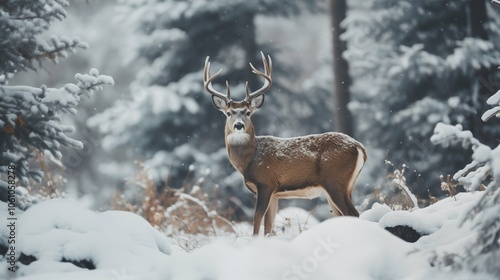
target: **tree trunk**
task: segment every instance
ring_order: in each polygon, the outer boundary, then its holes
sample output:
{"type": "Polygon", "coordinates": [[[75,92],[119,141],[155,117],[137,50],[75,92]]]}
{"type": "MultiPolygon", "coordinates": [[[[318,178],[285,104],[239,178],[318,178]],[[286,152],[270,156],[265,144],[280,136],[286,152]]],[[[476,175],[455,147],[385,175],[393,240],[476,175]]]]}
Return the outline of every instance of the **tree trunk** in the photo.
{"type": "Polygon", "coordinates": [[[487,19],[486,0],[471,0],[469,4],[470,10],[470,18],[471,36],[479,38],[486,40],[488,39],[488,34],[486,29],[487,19]]]}
{"type": "MultiPolygon", "coordinates": [[[[468,7],[468,18],[469,36],[486,40],[488,40],[488,33],[486,29],[486,25],[488,19],[485,0],[471,0],[468,7]]],[[[488,81],[488,77],[493,69],[481,69],[476,72],[477,79],[474,80],[471,88],[472,94],[471,106],[475,109],[477,109],[479,114],[482,114],[481,110],[485,108],[485,100],[489,97],[490,93],[487,88],[483,87],[479,84],[479,78],[488,81]]],[[[480,128],[484,125],[480,119],[476,114],[472,114],[470,121],[471,125],[470,129],[476,137],[482,140],[484,131],[480,128]]]]}
{"type": "MultiPolygon", "coordinates": [[[[256,63],[257,45],[256,41],[255,28],[254,22],[255,14],[249,13],[242,17],[243,26],[242,39],[242,45],[245,52],[246,58],[245,56],[246,66],[250,62],[258,68],[261,63],[256,63]]],[[[249,66],[245,70],[245,77],[249,84],[249,87],[254,89],[259,87],[258,82],[256,75],[251,72],[249,66]]]]}
{"type": "Polygon", "coordinates": [[[350,100],[350,92],[349,88],[351,83],[348,71],[348,62],[341,56],[346,49],[346,43],[340,39],[340,35],[346,30],[339,25],[346,18],[346,0],[330,0],[330,12],[333,42],[333,80],[334,84],[333,88],[334,102],[334,109],[333,113],[335,129],[340,132],[345,133],[349,135],[353,135],[352,121],[352,117],[348,108],[348,104],[350,100]]]}

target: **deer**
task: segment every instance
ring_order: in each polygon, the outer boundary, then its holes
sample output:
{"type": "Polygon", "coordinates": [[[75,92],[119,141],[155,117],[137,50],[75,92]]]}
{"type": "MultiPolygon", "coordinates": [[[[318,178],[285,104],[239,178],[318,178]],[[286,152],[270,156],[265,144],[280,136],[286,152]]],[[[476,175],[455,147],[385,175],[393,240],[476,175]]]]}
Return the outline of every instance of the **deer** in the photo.
{"type": "Polygon", "coordinates": [[[233,167],[242,174],[245,186],[256,196],[256,201],[253,224],[253,236],[259,235],[262,220],[264,216],[264,235],[268,236],[273,234],[273,225],[277,212],[279,199],[303,198],[312,199],[326,193],[327,199],[333,213],[339,216],[360,216],[352,201],[352,192],[358,177],[367,159],[366,151],[363,145],[348,135],[338,132],[329,132],[289,138],[281,138],[273,136],[256,136],[255,128],[250,117],[264,104],[264,95],[270,88],[272,84],[272,61],[270,56],[260,52],[265,72],[260,71],[249,62],[252,73],[264,79],[264,84],[260,89],[250,92],[247,80],[245,98],[240,101],[231,100],[229,84],[226,80],[226,95],[214,89],[212,83],[222,70],[217,71],[214,75],[210,75],[210,64],[209,57],[206,58],[203,74],[204,88],[211,96],[213,106],[226,115],[225,134],[224,139],[229,160],[233,167]]]}

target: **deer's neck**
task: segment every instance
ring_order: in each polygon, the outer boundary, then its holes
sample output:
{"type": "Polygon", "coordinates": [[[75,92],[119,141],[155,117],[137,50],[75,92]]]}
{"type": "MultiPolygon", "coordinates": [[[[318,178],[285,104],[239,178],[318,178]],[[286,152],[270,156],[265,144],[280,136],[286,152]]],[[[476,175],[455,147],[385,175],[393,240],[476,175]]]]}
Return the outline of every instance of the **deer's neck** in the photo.
{"type": "Polygon", "coordinates": [[[226,129],[225,142],[229,160],[234,167],[241,173],[243,174],[246,169],[255,156],[256,148],[256,136],[253,127],[246,133],[229,133],[226,129]]]}

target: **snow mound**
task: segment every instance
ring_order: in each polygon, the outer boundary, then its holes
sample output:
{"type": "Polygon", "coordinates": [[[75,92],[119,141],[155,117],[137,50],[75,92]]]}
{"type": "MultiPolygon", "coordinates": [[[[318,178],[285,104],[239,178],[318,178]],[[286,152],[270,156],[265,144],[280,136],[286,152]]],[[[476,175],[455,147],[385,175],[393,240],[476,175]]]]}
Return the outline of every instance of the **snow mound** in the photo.
{"type": "MultiPolygon", "coordinates": [[[[341,217],[328,220],[295,238],[291,243],[307,257],[298,265],[302,267],[303,271],[312,271],[312,279],[329,279],[333,275],[338,279],[422,279],[424,275],[430,268],[426,261],[418,255],[412,253],[413,248],[411,244],[405,242],[381,228],[375,223],[351,217],[341,217]],[[324,271],[324,276],[316,275],[313,268],[317,268],[317,272],[324,271]]],[[[295,278],[286,279],[305,279],[301,274],[294,274],[295,278]]]]}
{"type": "Polygon", "coordinates": [[[435,272],[421,255],[412,253],[413,245],[403,241],[382,229],[375,223],[349,217],[340,217],[328,220],[305,231],[290,241],[279,238],[259,238],[242,242],[217,241],[191,253],[180,253],[172,256],[172,262],[161,271],[156,271],[155,275],[150,274],[148,279],[196,280],[207,279],[230,280],[238,279],[245,280],[260,280],[335,279],[424,279],[430,271],[435,272]]]}
{"type": "Polygon", "coordinates": [[[417,209],[413,211],[393,211],[387,206],[376,203],[368,210],[363,213],[360,217],[367,220],[378,222],[381,227],[384,228],[399,226],[407,226],[412,228],[421,234],[427,235],[435,232],[442,228],[445,223],[459,219],[462,214],[468,212],[481,196],[480,192],[474,193],[459,193],[454,197],[450,197],[439,201],[425,208],[417,209]]]}
{"type": "Polygon", "coordinates": [[[172,252],[166,238],[139,216],[128,212],[116,211],[109,211],[101,213],[96,213],[81,206],[75,202],[59,199],[55,199],[40,203],[30,208],[19,217],[18,224],[18,253],[33,257],[37,260],[25,266],[21,264],[20,275],[26,275],[57,271],[66,272],[83,270],[73,264],[77,262],[87,264],[86,268],[92,266],[98,269],[121,269],[125,267],[132,269],[136,266],[143,266],[146,259],[161,261],[172,252]]]}
{"type": "MultiPolygon", "coordinates": [[[[18,275],[22,280],[68,279],[119,280],[200,280],[207,279],[230,280],[264,280],[279,279],[283,280],[364,279],[494,279],[486,275],[455,272],[440,268],[432,259],[447,252],[462,252],[471,227],[458,225],[460,219],[481,196],[477,193],[466,193],[445,199],[426,208],[408,212],[391,210],[387,207],[377,204],[363,214],[361,219],[350,217],[336,217],[318,224],[306,211],[295,208],[284,209],[280,213],[277,222],[289,219],[311,228],[302,231],[293,238],[289,235],[253,238],[248,235],[242,235],[214,237],[208,245],[186,252],[171,247],[164,236],[135,214],[117,211],[98,213],[85,209],[77,203],[65,200],[50,200],[34,206],[18,216],[18,252],[37,259],[26,265],[18,261],[18,275]],[[417,227],[430,233],[414,243],[408,243],[386,231],[384,227],[402,223],[417,227]],[[84,262],[91,263],[96,267],[87,269],[78,266],[84,262]]],[[[4,259],[0,258],[0,279],[7,278],[4,259]]],[[[7,234],[2,227],[2,235],[7,234]]]]}
{"type": "Polygon", "coordinates": [[[374,222],[378,222],[384,215],[390,212],[392,212],[392,209],[388,206],[377,202],[372,205],[372,208],[364,212],[360,215],[360,218],[363,219],[374,222]]]}

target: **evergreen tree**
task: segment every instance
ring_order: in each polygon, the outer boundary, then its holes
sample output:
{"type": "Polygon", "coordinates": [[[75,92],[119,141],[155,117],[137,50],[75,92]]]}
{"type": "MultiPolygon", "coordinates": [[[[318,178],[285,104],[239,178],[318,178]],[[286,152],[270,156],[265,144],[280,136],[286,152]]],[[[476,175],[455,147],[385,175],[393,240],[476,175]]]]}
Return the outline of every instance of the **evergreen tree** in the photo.
{"type": "MultiPolygon", "coordinates": [[[[214,87],[225,88],[225,80],[229,82],[233,99],[244,99],[244,82],[249,80],[250,88],[259,88],[262,82],[249,70],[248,61],[262,68],[258,54],[261,49],[268,55],[272,49],[267,45],[258,45],[255,20],[258,15],[269,15],[288,16],[297,14],[305,8],[314,6],[305,1],[290,2],[285,5],[280,1],[161,1],[122,1],[127,21],[139,34],[133,49],[132,61],[145,60],[147,65],[137,76],[131,87],[132,100],[120,101],[113,107],[88,121],[90,125],[98,127],[106,135],[103,142],[108,149],[132,148],[131,156],[145,162],[151,176],[161,185],[168,180],[169,186],[180,187],[185,182],[204,174],[207,169],[211,170],[211,178],[224,185],[219,179],[228,177],[227,184],[239,190],[242,182],[239,175],[228,176],[235,171],[227,160],[223,137],[224,117],[212,107],[210,95],[203,90],[202,71],[205,58],[209,56],[214,70],[224,67],[223,72],[214,83],[214,87]]],[[[283,103],[287,90],[280,87],[278,78],[272,89],[261,114],[254,119],[262,134],[263,123],[277,123],[288,111],[276,109],[286,107],[283,103]]],[[[280,76],[287,63],[276,60],[274,49],[272,55],[275,60],[275,76],[280,76]]]]}
{"type": "MultiPolygon", "coordinates": [[[[352,68],[354,102],[350,103],[350,109],[356,115],[360,140],[370,146],[384,150],[388,159],[398,164],[405,163],[422,175],[424,182],[420,181],[419,186],[439,187],[438,175],[451,173],[464,163],[468,156],[462,152],[440,152],[428,141],[436,123],[461,123],[470,128],[482,142],[490,145],[494,143],[499,131],[491,126],[477,126],[475,116],[484,109],[484,100],[492,94],[482,81],[491,79],[494,66],[500,64],[499,31],[500,24],[495,13],[486,13],[486,0],[436,1],[432,0],[416,1],[401,1],[383,0],[377,1],[350,2],[350,11],[344,24],[347,29],[345,36],[349,46],[346,56],[352,68]]],[[[419,194],[424,195],[427,189],[419,188],[419,194]]],[[[383,159],[371,158],[382,163],[383,159]]]]}
{"type": "MultiPolygon", "coordinates": [[[[113,79],[108,76],[100,75],[96,69],[91,69],[89,74],[75,74],[76,84],[70,83],[59,89],[42,86],[38,88],[23,86],[8,85],[9,80],[17,73],[22,70],[35,70],[45,58],[57,62],[59,57],[65,57],[70,53],[75,52],[77,48],[87,48],[87,44],[77,38],[59,37],[53,36],[48,40],[43,40],[43,34],[55,19],[61,20],[66,16],[65,7],[70,3],[62,0],[47,1],[43,0],[36,1],[3,1],[0,6],[0,69],[0,200],[5,201],[11,185],[20,183],[26,186],[30,177],[39,182],[43,176],[42,170],[30,169],[30,160],[38,150],[42,154],[49,154],[56,162],[63,157],[59,147],[83,148],[82,143],[65,135],[73,131],[73,127],[61,124],[63,114],[76,113],[76,107],[80,101],[82,95],[90,96],[104,85],[113,83],[113,79]],[[15,169],[16,180],[7,177],[7,171],[15,169]]],[[[26,205],[18,204],[19,208],[26,205]]]]}

